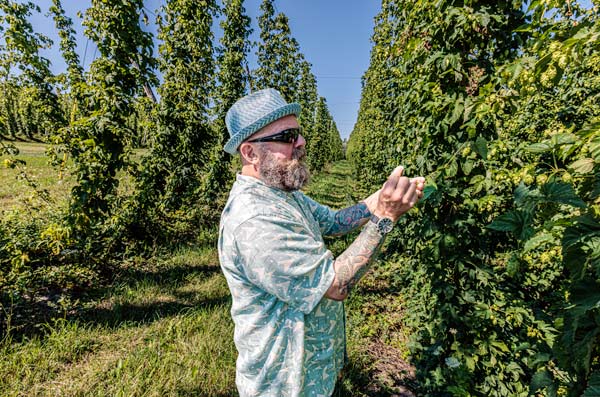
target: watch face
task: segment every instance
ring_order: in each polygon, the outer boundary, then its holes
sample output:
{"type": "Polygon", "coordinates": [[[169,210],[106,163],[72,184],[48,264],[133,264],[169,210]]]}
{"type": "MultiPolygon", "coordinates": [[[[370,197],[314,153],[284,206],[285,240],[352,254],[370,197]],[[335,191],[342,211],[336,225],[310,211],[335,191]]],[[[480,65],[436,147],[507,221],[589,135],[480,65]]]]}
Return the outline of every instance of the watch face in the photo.
{"type": "Polygon", "coordinates": [[[378,229],[382,234],[386,234],[390,232],[393,228],[393,223],[391,219],[387,218],[381,218],[377,224],[378,229]]]}

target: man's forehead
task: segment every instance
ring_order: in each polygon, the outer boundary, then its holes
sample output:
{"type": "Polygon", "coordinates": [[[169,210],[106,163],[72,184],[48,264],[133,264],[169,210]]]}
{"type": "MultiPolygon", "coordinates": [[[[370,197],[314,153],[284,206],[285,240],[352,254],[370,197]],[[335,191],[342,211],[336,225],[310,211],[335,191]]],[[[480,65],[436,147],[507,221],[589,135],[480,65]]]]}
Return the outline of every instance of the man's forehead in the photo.
{"type": "Polygon", "coordinates": [[[292,128],[298,128],[299,126],[297,119],[295,115],[288,115],[273,122],[267,125],[258,131],[247,139],[254,139],[263,137],[268,136],[281,131],[285,129],[292,128]]]}

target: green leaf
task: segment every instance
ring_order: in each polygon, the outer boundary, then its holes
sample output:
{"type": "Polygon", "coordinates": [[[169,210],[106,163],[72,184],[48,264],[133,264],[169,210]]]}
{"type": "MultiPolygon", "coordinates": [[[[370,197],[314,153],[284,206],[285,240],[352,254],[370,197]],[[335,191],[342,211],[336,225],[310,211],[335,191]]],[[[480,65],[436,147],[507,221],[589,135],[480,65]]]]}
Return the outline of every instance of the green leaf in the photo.
{"type": "Polygon", "coordinates": [[[423,201],[428,199],[433,193],[437,191],[437,188],[433,186],[429,185],[427,185],[423,190],[423,195],[422,199],[423,201]]]}
{"type": "Polygon", "coordinates": [[[552,54],[547,54],[538,60],[535,65],[535,71],[538,75],[545,71],[547,66],[552,59],[552,54]]]}
{"type": "Polygon", "coordinates": [[[485,177],[484,176],[479,174],[472,177],[469,183],[472,185],[475,185],[480,183],[484,181],[485,177]]]}
{"type": "MultiPolygon", "coordinates": [[[[576,132],[578,136],[582,137],[583,138],[589,137],[598,134],[600,131],[600,121],[597,119],[588,124],[584,125],[580,130],[576,132]]],[[[599,138],[595,138],[596,141],[599,138]]]]}
{"type": "Polygon", "coordinates": [[[510,351],[509,349],[504,342],[500,341],[491,341],[490,344],[491,345],[495,347],[499,350],[503,352],[507,353],[510,351]]]}
{"type": "Polygon", "coordinates": [[[562,338],[562,343],[569,348],[566,352],[570,360],[570,366],[576,370],[587,373],[590,369],[592,354],[598,342],[598,335],[600,330],[592,316],[586,315],[580,316],[573,312],[573,309],[566,310],[565,321],[564,320],[565,327],[562,338]]]}
{"type": "Polygon", "coordinates": [[[487,160],[487,152],[488,154],[487,147],[487,140],[479,135],[476,140],[474,146],[475,151],[485,160],[487,160]]]}
{"type": "Polygon", "coordinates": [[[600,138],[594,138],[596,139],[591,140],[588,145],[589,149],[589,152],[594,160],[598,162],[600,162],[600,138]]]}
{"type": "Polygon", "coordinates": [[[548,370],[544,370],[534,374],[530,386],[530,392],[533,394],[540,390],[543,390],[553,385],[553,380],[551,375],[548,370]]]}
{"type": "Polygon", "coordinates": [[[463,117],[464,111],[464,104],[461,102],[457,101],[455,104],[452,115],[450,120],[450,124],[452,124],[459,120],[462,115],[463,117]]]}
{"type": "Polygon", "coordinates": [[[600,225],[594,217],[588,213],[575,219],[572,225],[566,228],[562,238],[563,260],[566,267],[569,271],[571,279],[577,280],[582,278],[586,274],[587,270],[590,265],[590,261],[596,273],[600,272],[600,262],[598,259],[600,255],[600,225]]]}
{"type": "Polygon", "coordinates": [[[449,178],[456,176],[456,175],[458,171],[458,165],[456,161],[457,160],[452,160],[445,169],[445,175],[449,178]]]}
{"type": "Polygon", "coordinates": [[[513,30],[513,32],[531,32],[533,29],[532,24],[528,23],[524,24],[523,24],[513,30]]]}
{"type": "Polygon", "coordinates": [[[591,373],[588,379],[587,386],[582,396],[583,397],[600,397],[600,371],[595,371],[591,373]]]}
{"type": "Polygon", "coordinates": [[[594,167],[594,159],[590,158],[586,158],[575,161],[571,164],[570,164],[568,168],[579,174],[586,174],[592,171],[594,167]]]}
{"type": "Polygon", "coordinates": [[[562,146],[565,145],[569,145],[577,142],[578,139],[576,135],[569,133],[559,133],[561,134],[556,134],[551,137],[551,144],[553,148],[557,148],[562,146]]]}
{"type": "Polygon", "coordinates": [[[514,201],[517,206],[530,212],[534,210],[536,203],[540,202],[541,196],[538,189],[531,189],[522,182],[515,188],[514,195],[514,201]]]}
{"type": "Polygon", "coordinates": [[[531,214],[523,211],[512,211],[505,214],[498,216],[491,224],[487,225],[487,228],[498,231],[505,231],[512,232],[517,237],[522,240],[527,239],[532,233],[532,229],[530,225],[531,221],[531,214]]]}
{"type": "Polygon", "coordinates": [[[462,169],[465,175],[469,175],[471,172],[473,168],[474,164],[472,160],[466,160],[464,161],[466,162],[462,163],[462,169]]]}
{"type": "Polygon", "coordinates": [[[568,248],[577,244],[586,239],[596,236],[600,236],[600,224],[596,218],[589,214],[585,214],[575,219],[572,226],[568,227],[565,231],[563,237],[563,247],[568,248]]]}
{"type": "Polygon", "coordinates": [[[575,284],[571,290],[571,302],[576,306],[573,310],[574,313],[579,316],[583,315],[591,310],[598,309],[600,306],[600,284],[591,279],[585,279],[575,284]]]}
{"type": "Polygon", "coordinates": [[[540,189],[543,199],[548,202],[571,205],[572,206],[582,208],[586,207],[586,203],[578,196],[576,194],[573,188],[570,184],[559,182],[551,182],[543,185],[540,189]]]}
{"type": "Polygon", "coordinates": [[[543,232],[533,237],[526,242],[523,249],[523,252],[527,252],[537,248],[547,243],[552,243],[556,241],[553,235],[547,232],[543,231],[543,232]]]}
{"type": "Polygon", "coordinates": [[[547,143],[536,143],[529,145],[524,149],[526,150],[533,153],[541,153],[546,152],[551,150],[553,148],[547,143]]]}

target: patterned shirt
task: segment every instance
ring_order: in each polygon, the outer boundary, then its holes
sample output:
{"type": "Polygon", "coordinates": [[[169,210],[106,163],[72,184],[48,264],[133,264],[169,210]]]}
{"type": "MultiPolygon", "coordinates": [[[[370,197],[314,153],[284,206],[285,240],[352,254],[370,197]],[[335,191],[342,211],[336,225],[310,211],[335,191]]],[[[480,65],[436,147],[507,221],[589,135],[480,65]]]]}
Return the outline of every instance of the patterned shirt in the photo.
{"type": "Polygon", "coordinates": [[[331,234],[334,228],[335,211],[312,200],[299,191],[289,192],[267,186],[258,179],[238,174],[221,218],[218,248],[220,263],[232,295],[232,317],[235,324],[234,339],[238,352],[236,371],[236,384],[241,397],[256,396],[290,397],[311,396],[330,397],[345,358],[345,332],[343,303],[323,297],[334,279],[333,255],[325,246],[322,236],[331,234]]]}

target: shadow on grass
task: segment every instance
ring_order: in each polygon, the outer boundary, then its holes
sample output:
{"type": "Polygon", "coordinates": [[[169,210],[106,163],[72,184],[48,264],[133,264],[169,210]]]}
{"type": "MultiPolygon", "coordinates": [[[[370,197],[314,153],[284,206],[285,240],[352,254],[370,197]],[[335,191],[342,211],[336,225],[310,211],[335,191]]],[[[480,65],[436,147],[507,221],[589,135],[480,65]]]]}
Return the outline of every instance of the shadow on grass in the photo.
{"type": "Polygon", "coordinates": [[[212,293],[208,296],[193,289],[182,292],[181,287],[192,285],[192,281],[201,283],[220,273],[220,267],[216,265],[197,265],[183,264],[181,265],[171,265],[156,269],[149,270],[137,269],[129,269],[119,277],[119,286],[115,294],[111,294],[109,288],[104,295],[105,299],[94,308],[90,309],[79,315],[79,319],[89,323],[107,325],[113,327],[123,323],[131,323],[138,324],[152,322],[167,317],[171,317],[191,309],[206,309],[230,303],[230,294],[223,292],[212,293]]]}
{"type": "Polygon", "coordinates": [[[223,296],[223,297],[207,299],[200,302],[188,303],[177,301],[154,301],[142,304],[134,304],[130,303],[120,304],[116,304],[112,307],[108,308],[102,308],[91,310],[79,317],[84,321],[89,324],[117,327],[125,323],[135,325],[145,324],[169,317],[173,317],[185,311],[203,309],[208,309],[227,304],[230,301],[229,296],[223,296]]]}
{"type": "Polygon", "coordinates": [[[377,370],[372,367],[371,363],[362,363],[351,360],[345,365],[343,378],[337,382],[332,397],[349,397],[353,396],[370,397],[416,397],[414,392],[417,386],[410,378],[404,379],[400,379],[392,385],[385,383],[390,383],[378,379],[377,370]]]}
{"type": "Polygon", "coordinates": [[[228,303],[231,297],[227,294],[215,293],[197,293],[192,289],[191,291],[179,290],[190,282],[201,283],[221,272],[218,264],[194,263],[166,263],[149,265],[146,270],[142,267],[118,269],[111,282],[69,296],[70,306],[61,306],[61,301],[65,296],[59,291],[50,291],[44,295],[15,303],[8,307],[3,307],[0,302],[0,341],[4,339],[16,344],[30,338],[45,338],[54,319],[60,318],[95,325],[107,325],[114,327],[126,322],[139,323],[147,323],[166,317],[174,316],[182,311],[197,308],[209,308],[228,303]],[[159,296],[148,296],[151,294],[138,289],[148,287],[159,296]],[[128,296],[126,291],[135,291],[134,296],[128,296]],[[5,324],[9,324],[10,334],[6,333],[5,324]],[[12,318],[6,317],[16,313],[12,318]]]}
{"type": "Polygon", "coordinates": [[[352,175],[348,172],[342,172],[335,170],[337,171],[333,171],[327,174],[330,178],[334,179],[334,181],[340,182],[344,182],[352,175]]]}
{"type": "Polygon", "coordinates": [[[177,396],[182,397],[201,397],[199,396],[206,397],[232,397],[239,396],[238,391],[224,392],[220,392],[216,393],[212,392],[208,392],[200,387],[195,388],[179,389],[177,391],[177,396]]]}
{"type": "Polygon", "coordinates": [[[187,265],[171,266],[158,269],[149,270],[139,269],[130,269],[123,272],[118,281],[127,285],[133,285],[138,283],[143,279],[148,280],[160,286],[170,286],[177,285],[188,280],[191,276],[202,275],[207,276],[221,272],[219,264],[213,265],[187,265]]]}

